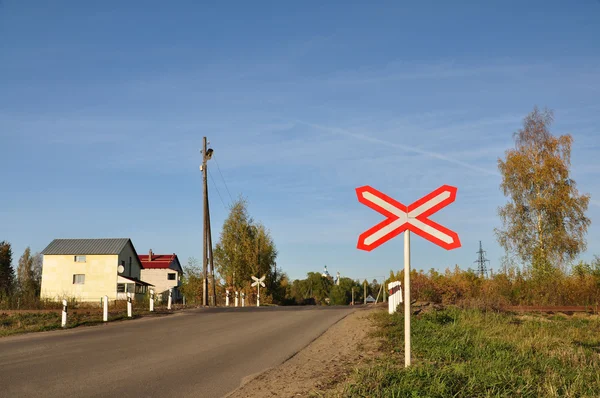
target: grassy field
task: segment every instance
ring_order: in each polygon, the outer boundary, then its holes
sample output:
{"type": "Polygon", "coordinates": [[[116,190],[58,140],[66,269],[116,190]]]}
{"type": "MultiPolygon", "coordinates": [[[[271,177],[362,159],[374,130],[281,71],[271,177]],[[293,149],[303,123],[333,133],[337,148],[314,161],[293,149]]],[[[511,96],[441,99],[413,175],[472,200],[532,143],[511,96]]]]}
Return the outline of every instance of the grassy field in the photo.
{"type": "MultiPolygon", "coordinates": [[[[24,333],[46,331],[56,329],[61,329],[61,313],[52,312],[8,314],[0,312],[0,337],[10,336],[11,335],[24,333]]],[[[89,325],[103,324],[102,315],[97,312],[93,312],[77,311],[79,312],[69,314],[67,328],[89,325]]],[[[113,321],[127,319],[126,314],[121,313],[117,314],[109,314],[109,321],[113,321]]]]}
{"type": "Polygon", "coordinates": [[[473,310],[447,309],[412,317],[412,334],[413,366],[404,370],[404,344],[403,317],[399,314],[392,316],[382,312],[373,318],[379,327],[378,336],[382,338],[381,355],[367,367],[355,370],[342,395],[350,397],[600,397],[600,321],[597,316],[531,315],[503,314],[473,310]]]}
{"type": "MultiPolygon", "coordinates": [[[[22,311],[6,310],[0,310],[0,337],[25,333],[45,331],[57,329],[61,329],[61,312],[56,310],[26,310],[22,311]]],[[[83,307],[81,308],[70,309],[67,320],[67,328],[72,328],[80,326],[89,326],[103,323],[102,316],[102,309],[97,306],[83,307]]],[[[167,315],[178,309],[182,309],[182,306],[174,306],[172,310],[168,310],[163,306],[159,306],[155,307],[155,312],[150,312],[145,306],[141,308],[139,307],[133,307],[133,319],[143,316],[162,316],[167,315]]],[[[126,304],[122,303],[109,307],[108,322],[129,319],[126,314],[126,304]]]]}

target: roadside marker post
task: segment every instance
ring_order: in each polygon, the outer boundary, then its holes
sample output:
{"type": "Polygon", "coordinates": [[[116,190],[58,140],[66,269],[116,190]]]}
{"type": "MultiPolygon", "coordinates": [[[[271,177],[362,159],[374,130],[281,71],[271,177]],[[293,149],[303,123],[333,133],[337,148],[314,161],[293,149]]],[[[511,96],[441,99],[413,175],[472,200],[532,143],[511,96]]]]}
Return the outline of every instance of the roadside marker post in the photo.
{"type": "Polygon", "coordinates": [[[402,297],[402,291],[400,282],[394,281],[388,284],[389,301],[388,302],[388,311],[390,315],[396,312],[398,304],[403,302],[402,297]]]}
{"type": "Polygon", "coordinates": [[[235,307],[238,307],[239,301],[239,293],[237,290],[235,293],[235,307]]]}
{"type": "Polygon", "coordinates": [[[62,310],[62,314],[61,325],[64,329],[66,327],[67,323],[67,317],[68,307],[67,300],[64,300],[63,298],[62,303],[63,307],[62,310]]]}
{"type": "Polygon", "coordinates": [[[127,313],[128,317],[132,318],[132,302],[131,293],[128,292],[127,295],[127,313]]]}
{"type": "Polygon", "coordinates": [[[257,292],[257,307],[261,306],[260,305],[260,286],[265,287],[264,281],[266,277],[266,275],[263,275],[260,279],[254,276],[252,276],[252,278],[255,282],[252,283],[251,287],[257,286],[258,291],[257,292]]]}
{"type": "MultiPolygon", "coordinates": [[[[460,240],[457,233],[432,221],[428,217],[454,202],[456,198],[457,188],[448,185],[444,185],[413,203],[407,206],[395,200],[370,186],[363,186],[356,189],[358,201],[385,216],[386,219],[361,234],[358,239],[357,248],[366,251],[371,251],[404,231],[404,309],[405,331],[405,367],[411,366],[410,318],[410,231],[447,250],[455,249],[461,246],[460,240]]],[[[390,303],[397,305],[396,300],[390,298],[390,303]]]]}
{"type": "Polygon", "coordinates": [[[173,289],[171,288],[169,289],[168,304],[167,309],[170,310],[171,310],[172,306],[172,297],[173,289]]]}
{"type": "Polygon", "coordinates": [[[226,307],[229,307],[230,303],[229,302],[230,298],[230,294],[229,290],[226,290],[226,307]]]}
{"type": "Polygon", "coordinates": [[[108,297],[106,294],[103,298],[103,321],[106,322],[108,321],[108,297]]]}
{"type": "Polygon", "coordinates": [[[154,290],[152,289],[150,289],[150,293],[149,308],[150,312],[153,312],[154,310],[154,290]]]}
{"type": "Polygon", "coordinates": [[[241,295],[241,299],[242,307],[245,307],[245,299],[246,295],[245,292],[242,292],[241,295]]]}

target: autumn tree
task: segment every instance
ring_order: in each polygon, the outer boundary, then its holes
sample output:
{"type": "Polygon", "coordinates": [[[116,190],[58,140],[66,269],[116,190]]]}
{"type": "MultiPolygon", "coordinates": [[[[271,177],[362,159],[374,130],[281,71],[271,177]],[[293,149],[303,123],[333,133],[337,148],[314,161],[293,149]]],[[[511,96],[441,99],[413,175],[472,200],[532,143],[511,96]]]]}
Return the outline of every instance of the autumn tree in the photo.
{"type": "Polygon", "coordinates": [[[515,147],[506,151],[504,160],[498,159],[498,166],[502,176],[501,190],[509,200],[507,204],[499,208],[499,213],[503,226],[496,230],[498,241],[507,253],[513,254],[525,264],[530,264],[534,275],[541,276],[548,275],[556,269],[562,269],[586,247],[585,235],[591,222],[585,215],[590,199],[589,195],[579,195],[575,182],[570,177],[571,148],[573,139],[570,135],[553,136],[549,129],[553,121],[553,113],[549,110],[540,111],[537,107],[523,120],[523,127],[514,134],[515,147]]]}
{"type": "Polygon", "coordinates": [[[41,272],[38,268],[40,264],[39,259],[35,260],[37,255],[31,255],[31,251],[28,246],[19,260],[17,270],[17,285],[20,296],[28,300],[33,300],[39,294],[40,286],[40,280],[39,280],[41,272]]]}
{"type": "Polygon", "coordinates": [[[197,304],[202,302],[203,280],[203,275],[202,268],[198,260],[191,256],[188,260],[187,265],[183,266],[183,275],[180,290],[182,294],[186,297],[189,303],[197,304]]]}
{"type": "Polygon", "coordinates": [[[0,299],[7,296],[11,293],[13,289],[15,276],[14,275],[14,271],[12,267],[12,251],[10,243],[3,241],[0,244],[0,299]]]}
{"type": "Polygon", "coordinates": [[[259,277],[265,275],[267,287],[273,287],[276,281],[280,281],[284,274],[278,273],[276,265],[277,250],[270,234],[264,225],[254,222],[247,209],[247,202],[243,199],[239,199],[232,206],[228,217],[223,225],[219,240],[214,249],[214,259],[215,267],[221,277],[225,280],[225,284],[237,290],[248,287],[251,282],[251,275],[259,277]]]}

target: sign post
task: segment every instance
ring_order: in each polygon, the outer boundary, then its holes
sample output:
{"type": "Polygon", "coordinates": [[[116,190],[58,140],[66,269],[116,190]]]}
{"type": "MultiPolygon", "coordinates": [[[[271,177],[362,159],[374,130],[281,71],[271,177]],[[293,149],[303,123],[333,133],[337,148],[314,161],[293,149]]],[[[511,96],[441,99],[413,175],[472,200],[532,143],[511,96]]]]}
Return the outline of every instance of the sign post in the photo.
{"type": "Polygon", "coordinates": [[[363,186],[355,189],[359,202],[384,215],[386,219],[361,234],[358,239],[357,248],[361,250],[370,251],[376,248],[382,244],[404,232],[404,310],[405,332],[405,367],[411,366],[410,318],[410,231],[447,250],[451,250],[461,246],[460,240],[457,233],[432,221],[428,217],[445,207],[454,202],[456,198],[457,188],[448,185],[444,185],[408,206],[404,205],[370,186],[363,186]]]}
{"type": "Polygon", "coordinates": [[[260,305],[260,286],[265,287],[264,281],[266,277],[264,274],[260,279],[254,276],[252,276],[252,279],[256,282],[253,282],[251,286],[257,286],[258,291],[257,292],[257,307],[261,306],[260,305]]]}

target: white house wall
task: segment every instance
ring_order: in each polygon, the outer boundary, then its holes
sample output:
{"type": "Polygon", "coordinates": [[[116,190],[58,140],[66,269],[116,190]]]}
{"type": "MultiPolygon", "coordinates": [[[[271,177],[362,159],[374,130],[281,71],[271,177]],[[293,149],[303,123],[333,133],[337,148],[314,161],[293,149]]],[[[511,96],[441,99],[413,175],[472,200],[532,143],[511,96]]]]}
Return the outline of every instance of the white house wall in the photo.
{"type": "Polygon", "coordinates": [[[170,288],[179,286],[180,282],[180,274],[176,271],[172,269],[141,269],[141,280],[150,284],[154,285],[154,289],[156,294],[160,294],[164,292],[169,290],[170,288]],[[168,273],[176,273],[176,280],[168,280],[168,273]]]}
{"type": "Polygon", "coordinates": [[[100,301],[102,296],[107,295],[112,300],[116,299],[117,267],[119,263],[117,255],[87,255],[81,252],[81,255],[86,255],[86,262],[74,262],[74,255],[44,255],[43,259],[41,293],[41,297],[52,300],[69,299],[75,299],[79,301],[100,301]],[[81,284],[73,284],[73,277],[76,273],[85,275],[85,282],[81,284]]]}

